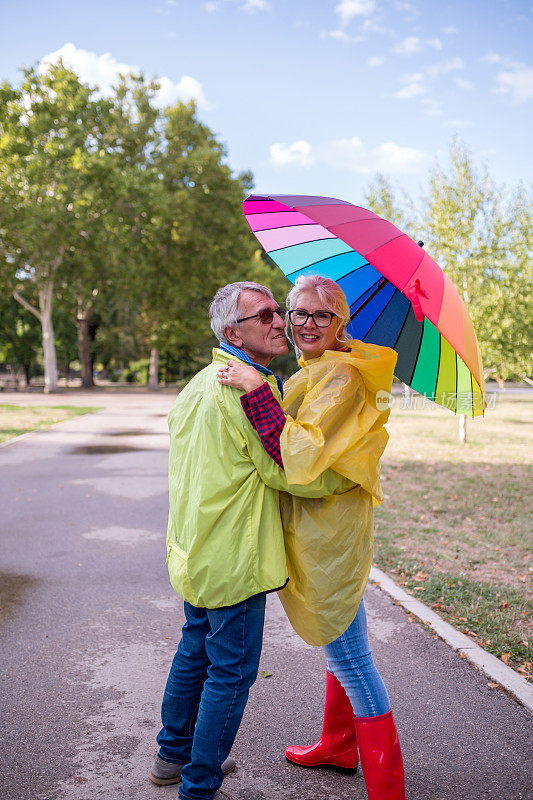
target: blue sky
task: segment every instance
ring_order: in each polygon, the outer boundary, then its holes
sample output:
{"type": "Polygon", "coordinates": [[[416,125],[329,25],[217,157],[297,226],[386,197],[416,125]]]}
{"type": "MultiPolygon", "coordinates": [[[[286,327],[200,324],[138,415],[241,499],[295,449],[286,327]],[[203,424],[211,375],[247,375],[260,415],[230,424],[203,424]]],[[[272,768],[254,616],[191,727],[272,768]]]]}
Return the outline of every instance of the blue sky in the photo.
{"type": "Polygon", "coordinates": [[[161,103],[195,97],[201,117],[227,146],[233,170],[251,169],[259,192],[330,195],[361,204],[364,192],[377,169],[417,197],[436,158],[445,165],[449,143],[456,132],[470,148],[477,162],[486,163],[495,180],[508,186],[533,180],[531,147],[533,124],[533,4],[519,0],[440,0],[144,0],[78,2],[1,0],[3,23],[0,76],[17,83],[21,66],[58,58],[59,53],[87,81],[109,87],[119,69],[141,68],[147,77],[162,78],[161,103]]]}

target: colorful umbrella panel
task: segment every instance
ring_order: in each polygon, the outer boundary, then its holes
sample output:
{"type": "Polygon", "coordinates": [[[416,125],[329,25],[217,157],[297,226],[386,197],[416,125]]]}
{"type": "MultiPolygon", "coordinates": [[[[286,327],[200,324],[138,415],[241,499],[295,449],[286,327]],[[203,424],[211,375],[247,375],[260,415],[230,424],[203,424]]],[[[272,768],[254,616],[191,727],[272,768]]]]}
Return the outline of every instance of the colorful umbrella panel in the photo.
{"type": "Polygon", "coordinates": [[[405,234],[369,210],[332,198],[281,195],[277,196],[250,196],[244,203],[245,216],[254,234],[270,258],[293,283],[300,274],[317,273],[332,278],[343,288],[354,316],[347,330],[353,338],[394,348],[399,354],[395,375],[422,395],[455,412],[472,416],[482,414],[485,406],[483,373],[478,343],[467,309],[452,283],[428,254],[405,234]]]}

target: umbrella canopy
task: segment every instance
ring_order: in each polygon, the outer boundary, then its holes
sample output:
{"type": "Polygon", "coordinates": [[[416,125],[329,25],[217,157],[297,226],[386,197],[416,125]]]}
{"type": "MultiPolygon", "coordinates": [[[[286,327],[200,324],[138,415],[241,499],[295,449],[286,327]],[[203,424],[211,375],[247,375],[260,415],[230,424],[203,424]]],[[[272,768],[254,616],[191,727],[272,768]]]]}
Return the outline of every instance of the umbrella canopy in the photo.
{"type": "Polygon", "coordinates": [[[265,196],[251,195],[244,202],[244,213],[252,231],[268,255],[293,284],[298,276],[316,272],[337,281],[346,294],[353,318],[347,330],[352,337],[363,341],[391,347],[399,353],[395,375],[419,393],[457,413],[475,416],[483,413],[485,405],[485,388],[480,351],[470,316],[454,285],[434,260],[413,240],[390,223],[368,210],[334,198],[310,196],[269,195],[265,196]]]}

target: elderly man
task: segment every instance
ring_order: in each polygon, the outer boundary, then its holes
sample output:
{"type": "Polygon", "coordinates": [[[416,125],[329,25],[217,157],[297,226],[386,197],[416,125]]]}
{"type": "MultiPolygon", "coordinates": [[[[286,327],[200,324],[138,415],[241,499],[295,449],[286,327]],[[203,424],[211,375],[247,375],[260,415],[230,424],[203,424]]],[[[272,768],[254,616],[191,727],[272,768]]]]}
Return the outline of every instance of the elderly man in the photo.
{"type": "Polygon", "coordinates": [[[229,754],[244,712],[249,690],[256,679],[262,643],[266,593],[282,588],[288,580],[278,499],[279,489],[307,497],[320,497],[348,490],[353,484],[331,471],[306,486],[289,485],[281,468],[270,458],[240,407],[240,391],[220,384],[216,373],[230,358],[253,364],[269,384],[276,397],[280,398],[280,385],[268,366],[274,357],[288,352],[284,331],[284,313],[267,288],[252,282],[239,282],[219,289],[210,308],[211,326],[221,345],[214,351],[213,362],[195,376],[177,398],[169,415],[170,440],[169,479],[170,508],[167,539],[169,572],[172,586],[183,597],[186,622],[167,682],[162,705],[162,729],[157,738],[160,749],[152,767],[151,780],[160,785],[180,782],[180,800],[207,800],[229,796],[219,789],[224,775],[236,766],[229,754]]]}

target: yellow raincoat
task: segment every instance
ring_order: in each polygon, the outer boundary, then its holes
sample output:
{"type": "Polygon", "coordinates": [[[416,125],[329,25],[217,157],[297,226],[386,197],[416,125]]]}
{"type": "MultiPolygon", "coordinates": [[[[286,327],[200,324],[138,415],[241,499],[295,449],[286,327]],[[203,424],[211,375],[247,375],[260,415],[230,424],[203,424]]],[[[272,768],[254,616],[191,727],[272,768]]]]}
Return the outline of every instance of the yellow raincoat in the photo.
{"type": "Polygon", "coordinates": [[[327,351],[319,358],[300,362],[302,369],[285,384],[283,407],[288,418],[281,436],[281,452],[287,479],[291,483],[305,484],[330,468],[353,481],[357,486],[344,494],[317,499],[306,499],[282,493],[280,497],[289,581],[279,595],[292,626],[308,644],[325,645],[339,637],[353,621],[366,586],[373,555],[373,506],[380,504],[383,498],[380,483],[380,459],[389,438],[384,426],[390,413],[387,403],[397,356],[391,348],[351,341],[349,352],[327,351]]]}

